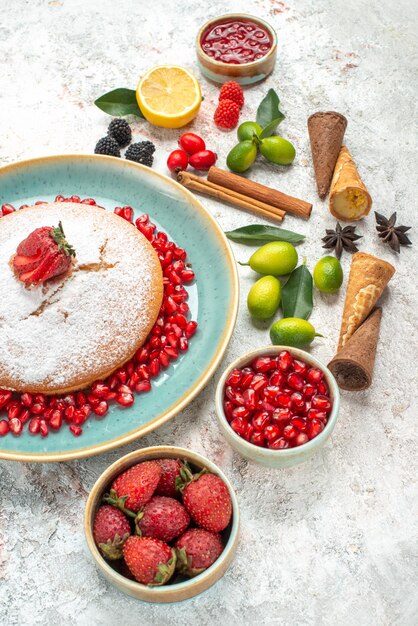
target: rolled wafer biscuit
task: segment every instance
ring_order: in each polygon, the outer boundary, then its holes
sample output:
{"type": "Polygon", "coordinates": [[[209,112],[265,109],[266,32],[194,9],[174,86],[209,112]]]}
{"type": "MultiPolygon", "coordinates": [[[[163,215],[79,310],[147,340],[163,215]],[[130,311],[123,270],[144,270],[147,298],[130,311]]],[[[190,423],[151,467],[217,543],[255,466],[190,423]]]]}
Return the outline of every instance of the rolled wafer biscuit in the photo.
{"type": "Polygon", "coordinates": [[[371,385],[378,339],[382,312],[381,308],[377,306],[347,342],[345,346],[340,350],[328,365],[328,367],[336,379],[338,386],[343,389],[353,391],[357,391],[366,389],[371,385]]]}
{"type": "Polygon", "coordinates": [[[313,163],[318,193],[321,199],[324,199],[328,191],[347,125],[347,120],[342,114],[332,111],[326,112],[317,112],[310,116],[307,123],[311,146],[313,163]]]}
{"type": "Polygon", "coordinates": [[[358,172],[351,155],[346,146],[342,146],[336,163],[330,189],[329,200],[329,210],[337,219],[345,221],[356,221],[367,215],[370,211],[372,204],[372,199],[358,172]]]}
{"type": "Polygon", "coordinates": [[[338,347],[338,352],[345,346],[347,342],[363,322],[367,318],[387,284],[395,272],[395,268],[389,263],[385,261],[366,253],[358,252],[353,255],[352,260],[343,314],[338,347]]]}

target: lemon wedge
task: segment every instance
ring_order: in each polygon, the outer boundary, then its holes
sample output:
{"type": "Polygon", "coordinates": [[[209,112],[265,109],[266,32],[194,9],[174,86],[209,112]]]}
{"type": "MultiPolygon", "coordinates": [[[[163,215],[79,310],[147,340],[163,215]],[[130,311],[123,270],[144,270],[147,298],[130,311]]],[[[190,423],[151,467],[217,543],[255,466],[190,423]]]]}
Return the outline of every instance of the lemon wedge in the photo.
{"type": "Polygon", "coordinates": [[[179,128],[184,126],[194,119],[198,112],[202,101],[200,86],[194,75],[188,70],[182,67],[165,65],[152,68],[141,78],[136,91],[137,102],[145,118],[154,125],[169,128],[179,128]]]}

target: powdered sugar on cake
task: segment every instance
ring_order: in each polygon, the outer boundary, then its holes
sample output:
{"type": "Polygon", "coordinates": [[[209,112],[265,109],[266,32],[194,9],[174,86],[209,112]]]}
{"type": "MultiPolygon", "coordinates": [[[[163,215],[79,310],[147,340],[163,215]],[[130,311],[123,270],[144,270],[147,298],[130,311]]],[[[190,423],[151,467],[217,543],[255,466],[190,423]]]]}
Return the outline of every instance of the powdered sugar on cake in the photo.
{"type": "Polygon", "coordinates": [[[162,281],[160,264],[153,248],[141,234],[126,221],[98,207],[63,202],[27,208],[1,219],[0,228],[0,386],[20,390],[41,390],[51,392],[86,384],[108,373],[127,360],[144,341],[158,314],[162,296],[162,281]],[[19,243],[34,230],[43,226],[55,226],[61,221],[67,239],[77,252],[71,275],[58,277],[45,284],[27,287],[16,278],[9,262],[19,243]]]}

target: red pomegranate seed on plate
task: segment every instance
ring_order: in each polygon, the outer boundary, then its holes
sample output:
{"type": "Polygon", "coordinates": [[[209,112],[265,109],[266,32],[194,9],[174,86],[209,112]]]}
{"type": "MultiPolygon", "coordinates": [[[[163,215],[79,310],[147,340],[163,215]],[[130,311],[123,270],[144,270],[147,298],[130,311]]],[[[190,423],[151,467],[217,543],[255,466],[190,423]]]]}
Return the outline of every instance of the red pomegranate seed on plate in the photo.
{"type": "Polygon", "coordinates": [[[31,419],[28,426],[28,429],[31,434],[38,434],[40,429],[40,419],[36,417],[35,417],[31,419]]]}
{"type": "Polygon", "coordinates": [[[186,337],[181,337],[179,340],[179,349],[183,352],[187,351],[188,349],[188,341],[186,337]]]}
{"type": "Polygon", "coordinates": [[[188,269],[181,271],[181,278],[183,282],[190,282],[194,280],[195,279],[195,275],[193,271],[188,269]]]}
{"type": "Polygon", "coordinates": [[[151,362],[149,366],[149,374],[154,377],[158,375],[160,372],[160,363],[158,358],[154,358],[151,362]]]}
{"type": "Polygon", "coordinates": [[[322,371],[318,368],[310,368],[307,372],[306,376],[306,380],[310,383],[314,385],[316,385],[320,383],[323,378],[324,375],[322,371]]]}
{"type": "Polygon", "coordinates": [[[10,403],[7,410],[8,418],[9,420],[14,419],[19,417],[21,410],[21,405],[16,401],[11,403],[10,403]]]}
{"type": "Polygon", "coordinates": [[[169,358],[175,360],[178,358],[178,350],[175,348],[171,346],[167,346],[164,350],[165,354],[168,355],[169,358]]]}
{"type": "Polygon", "coordinates": [[[8,204],[4,204],[1,208],[2,215],[4,216],[9,214],[15,212],[15,208],[12,205],[8,204]]]}
{"type": "Polygon", "coordinates": [[[72,423],[69,428],[71,432],[72,432],[74,436],[80,436],[82,433],[82,428],[73,424],[72,423]]]}
{"type": "Polygon", "coordinates": [[[279,425],[283,425],[291,419],[292,415],[292,414],[289,408],[278,408],[273,411],[271,418],[272,422],[277,424],[279,425]]]}
{"type": "Polygon", "coordinates": [[[240,406],[244,405],[244,397],[242,393],[237,390],[232,388],[233,387],[226,387],[225,392],[225,396],[232,402],[236,405],[240,406]]]}
{"type": "Polygon", "coordinates": [[[299,374],[293,373],[291,373],[287,378],[287,384],[293,389],[297,391],[298,391],[302,390],[304,386],[304,382],[303,378],[299,374]]]}
{"type": "Polygon", "coordinates": [[[314,418],[310,420],[309,419],[307,433],[309,439],[313,439],[314,438],[324,429],[324,425],[322,421],[316,418],[314,418]]]}
{"type": "Polygon", "coordinates": [[[0,436],[5,436],[10,430],[9,422],[7,420],[3,419],[1,420],[0,421],[0,436]]]}
{"type": "Polygon", "coordinates": [[[291,404],[291,408],[294,409],[304,409],[305,405],[304,399],[303,395],[299,392],[293,392],[290,397],[291,404]]]}
{"type": "Polygon", "coordinates": [[[32,413],[37,414],[35,415],[40,415],[44,413],[45,409],[46,408],[44,404],[36,403],[34,403],[31,408],[32,413]]]}
{"type": "Polygon", "coordinates": [[[4,407],[10,400],[12,397],[12,392],[7,390],[0,390],[0,408],[4,407]]]}
{"type": "Polygon", "coordinates": [[[253,411],[256,408],[257,404],[257,395],[255,391],[256,390],[249,388],[251,389],[246,389],[243,393],[244,405],[249,411],[253,411]]]}
{"type": "Polygon", "coordinates": [[[264,446],[265,441],[263,432],[253,432],[253,433],[250,438],[250,442],[257,446],[261,446],[260,447],[264,446]]]}
{"type": "Polygon", "coordinates": [[[278,393],[276,397],[276,402],[278,406],[285,408],[289,408],[291,404],[291,395],[286,393],[278,393]]]}
{"type": "Polygon", "coordinates": [[[325,382],[323,381],[321,381],[318,385],[318,390],[319,394],[325,395],[329,395],[329,391],[327,386],[325,382]]]}
{"type": "Polygon", "coordinates": [[[294,372],[303,376],[305,375],[307,371],[309,366],[304,362],[294,358],[293,363],[293,370],[294,372]]]}
{"type": "Polygon", "coordinates": [[[282,372],[275,370],[271,375],[269,379],[269,385],[272,386],[280,386],[282,385],[284,380],[284,376],[282,372]]]}
{"type": "Polygon", "coordinates": [[[116,398],[117,403],[124,407],[128,407],[132,405],[134,402],[134,396],[130,393],[119,393],[116,398]]]}
{"type": "Polygon", "coordinates": [[[235,417],[230,423],[231,428],[239,435],[242,436],[245,432],[247,428],[247,423],[245,419],[241,417],[235,417]]]}
{"type": "Polygon", "coordinates": [[[251,423],[255,431],[259,432],[263,431],[270,422],[270,414],[266,411],[257,411],[254,415],[252,419],[251,423]]]}
{"type": "Polygon", "coordinates": [[[54,410],[51,417],[49,421],[49,427],[54,430],[58,430],[61,428],[63,420],[62,413],[61,411],[56,409],[57,410],[54,410]]]}
{"type": "Polygon", "coordinates": [[[307,419],[299,416],[296,416],[291,419],[291,423],[298,431],[305,432],[307,429],[307,419]]]}
{"type": "Polygon", "coordinates": [[[93,409],[94,414],[100,417],[106,415],[108,411],[108,404],[105,400],[101,400],[93,409]]]}
{"type": "Polygon", "coordinates": [[[33,402],[33,399],[32,394],[28,393],[22,393],[20,397],[20,402],[26,407],[31,407],[33,402]]]}
{"type": "Polygon", "coordinates": [[[24,409],[23,409],[19,416],[19,418],[21,422],[23,425],[30,420],[31,413],[30,409],[26,408],[24,409]]]}
{"type": "Polygon", "coordinates": [[[240,417],[245,418],[245,419],[249,417],[250,413],[250,411],[244,406],[237,406],[232,410],[232,414],[233,418],[240,417]]]}
{"type": "Polygon", "coordinates": [[[256,391],[260,391],[265,388],[268,384],[268,380],[265,374],[261,373],[256,373],[258,374],[255,374],[250,384],[250,388],[254,389],[256,391]]]}
{"type": "Polygon", "coordinates": [[[17,418],[13,418],[9,420],[9,427],[11,432],[16,436],[20,436],[22,432],[23,426],[22,422],[17,418]]]}
{"type": "Polygon", "coordinates": [[[258,357],[253,361],[252,366],[252,367],[254,371],[263,373],[271,370],[275,368],[275,362],[272,358],[268,357],[258,357]]]}
{"type": "Polygon", "coordinates": [[[188,339],[190,339],[194,334],[197,328],[197,322],[193,321],[189,321],[187,325],[185,330],[185,334],[188,339]]]}
{"type": "Polygon", "coordinates": [[[71,422],[74,416],[75,410],[76,412],[75,406],[71,405],[69,405],[65,410],[65,416],[66,420],[71,422]]]}
{"type": "Polygon", "coordinates": [[[276,450],[285,449],[290,447],[288,441],[287,441],[282,437],[279,438],[269,443],[268,447],[271,449],[276,450]]]}
{"type": "Polygon", "coordinates": [[[317,391],[315,386],[309,383],[305,385],[303,389],[303,394],[305,398],[312,398],[312,396],[316,394],[316,390],[317,391]]]}
{"type": "Polygon", "coordinates": [[[151,391],[151,384],[149,380],[142,380],[136,385],[135,390],[138,393],[151,391]]]}
{"type": "Polygon", "coordinates": [[[326,422],[327,420],[327,414],[326,412],[319,409],[311,408],[307,413],[307,418],[311,420],[312,419],[319,419],[322,421],[326,422]]]}

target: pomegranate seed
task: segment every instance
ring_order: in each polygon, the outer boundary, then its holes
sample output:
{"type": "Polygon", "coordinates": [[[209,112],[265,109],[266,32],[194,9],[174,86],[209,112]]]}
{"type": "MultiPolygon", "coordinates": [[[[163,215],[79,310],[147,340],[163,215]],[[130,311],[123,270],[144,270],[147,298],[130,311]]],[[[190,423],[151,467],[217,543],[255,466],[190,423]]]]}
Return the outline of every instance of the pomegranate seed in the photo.
{"type": "Polygon", "coordinates": [[[15,208],[12,205],[8,204],[4,204],[1,208],[2,215],[4,216],[9,214],[15,212],[15,208]]]}
{"type": "Polygon", "coordinates": [[[233,403],[228,400],[225,400],[223,404],[225,415],[228,421],[231,421],[232,417],[232,412],[234,408],[234,407],[233,403]]]}
{"type": "Polygon", "coordinates": [[[11,420],[19,417],[21,410],[21,405],[17,402],[12,402],[8,407],[7,413],[8,415],[8,419],[11,420]]]}
{"type": "Polygon", "coordinates": [[[55,202],[64,202],[65,200],[64,196],[60,195],[57,195],[55,199],[55,202]]]}
{"type": "Polygon", "coordinates": [[[290,409],[288,408],[278,408],[273,411],[273,413],[271,417],[272,422],[277,424],[279,425],[283,425],[290,420],[292,415],[290,409]]]}
{"type": "Polygon", "coordinates": [[[91,390],[92,394],[98,398],[102,398],[106,396],[110,390],[108,386],[101,381],[96,381],[98,382],[93,383],[91,390]]]}
{"type": "Polygon", "coordinates": [[[71,432],[72,432],[74,436],[80,436],[82,433],[82,428],[73,424],[72,423],[69,428],[71,432]]]}
{"type": "Polygon", "coordinates": [[[272,404],[268,402],[265,400],[263,400],[260,405],[261,408],[266,411],[272,413],[275,409],[276,407],[272,404]]]}
{"type": "Polygon", "coordinates": [[[303,394],[305,398],[311,398],[316,392],[316,388],[311,384],[309,383],[305,385],[303,389],[303,394]]]}
{"type": "Polygon", "coordinates": [[[296,390],[299,391],[303,389],[304,385],[304,381],[302,377],[298,374],[294,373],[291,373],[287,378],[287,383],[291,388],[296,390]]]}
{"type": "Polygon", "coordinates": [[[20,420],[23,425],[27,422],[28,422],[31,415],[31,413],[30,409],[27,408],[21,411],[19,418],[20,420]]]}
{"type": "Polygon", "coordinates": [[[189,321],[187,325],[185,330],[185,334],[188,339],[190,339],[194,334],[197,328],[197,323],[194,321],[189,321]]]}
{"type": "Polygon", "coordinates": [[[283,384],[284,376],[282,373],[276,370],[272,374],[269,379],[269,385],[272,386],[280,386],[283,384]]]}
{"type": "Polygon", "coordinates": [[[175,348],[171,346],[167,346],[164,350],[165,354],[167,354],[170,358],[174,360],[178,358],[178,350],[175,348]]]}
{"type": "Polygon", "coordinates": [[[319,419],[322,421],[327,421],[327,413],[318,409],[313,409],[311,408],[308,412],[307,414],[307,418],[311,420],[312,419],[319,419]]]}
{"type": "Polygon", "coordinates": [[[191,270],[187,269],[187,270],[182,271],[181,276],[182,281],[188,283],[186,282],[190,282],[194,280],[195,276],[194,272],[191,270]]]}
{"type": "Polygon", "coordinates": [[[283,431],[283,435],[285,439],[289,441],[293,439],[297,435],[297,431],[295,427],[293,425],[289,424],[284,427],[283,431]]]}
{"type": "Polygon", "coordinates": [[[320,369],[316,368],[310,368],[307,373],[306,376],[306,380],[311,383],[315,385],[316,385],[321,382],[322,379],[324,375],[322,371],[320,369]]]}
{"type": "Polygon", "coordinates": [[[72,421],[74,414],[76,410],[74,406],[72,405],[71,405],[67,407],[65,411],[65,417],[67,421],[72,421]]]}
{"type": "Polygon", "coordinates": [[[43,413],[42,416],[45,420],[49,420],[51,417],[54,409],[49,407],[50,408],[46,408],[43,413]]]}
{"type": "Polygon", "coordinates": [[[148,365],[142,364],[136,370],[139,375],[141,379],[148,380],[149,380],[150,376],[148,365]]]}
{"type": "Polygon", "coordinates": [[[316,418],[314,418],[308,421],[307,437],[308,436],[310,440],[314,438],[324,429],[324,425],[322,421],[316,418]]]}
{"type": "Polygon", "coordinates": [[[254,414],[254,415],[251,422],[253,427],[255,431],[259,432],[263,431],[270,422],[270,415],[268,412],[264,411],[259,411],[254,414]]]}
{"type": "Polygon", "coordinates": [[[232,410],[232,414],[233,418],[237,417],[248,418],[250,414],[250,411],[243,406],[237,406],[232,410]]]}
{"type": "Polygon", "coordinates": [[[37,403],[43,404],[47,404],[47,400],[45,395],[43,394],[35,394],[34,397],[34,402],[37,403]]]}
{"type": "Polygon", "coordinates": [[[305,408],[305,404],[303,395],[299,392],[293,392],[290,397],[290,401],[292,409],[297,409],[302,410],[305,408]]]}
{"type": "Polygon", "coordinates": [[[249,411],[253,411],[256,407],[257,403],[257,397],[256,393],[253,389],[249,388],[251,389],[246,389],[243,394],[244,404],[244,405],[249,411]]]}
{"type": "Polygon", "coordinates": [[[31,406],[33,402],[33,398],[31,394],[29,393],[22,393],[20,397],[20,402],[26,407],[31,407],[31,406]]]}
{"type": "Polygon", "coordinates": [[[304,376],[308,369],[308,365],[304,362],[297,359],[294,359],[293,364],[293,371],[298,374],[302,376],[304,376]]]}
{"type": "Polygon", "coordinates": [[[23,425],[19,418],[11,418],[8,423],[10,431],[16,436],[20,436],[22,432],[23,428],[23,425]]]}
{"type": "Polygon", "coordinates": [[[309,441],[309,438],[307,434],[302,432],[298,434],[294,440],[294,445],[297,446],[303,445],[309,441]]]}
{"type": "Polygon", "coordinates": [[[127,371],[123,368],[119,368],[119,369],[115,371],[115,374],[119,380],[122,384],[126,384],[126,383],[128,379],[128,375],[127,371]]]}
{"type": "Polygon", "coordinates": [[[77,425],[81,425],[82,424],[86,421],[87,417],[84,412],[80,409],[76,409],[72,418],[72,423],[77,425]]]}
{"type": "Polygon", "coordinates": [[[226,387],[225,392],[226,397],[232,402],[236,405],[240,405],[238,406],[244,405],[244,396],[240,392],[236,390],[231,387],[226,387]]]}
{"type": "Polygon", "coordinates": [[[124,407],[128,407],[132,405],[134,402],[134,398],[132,394],[130,393],[121,393],[117,395],[116,400],[120,405],[124,407]]]}
{"type": "Polygon", "coordinates": [[[312,407],[315,408],[320,409],[320,410],[329,412],[331,409],[331,405],[330,399],[323,395],[316,395],[312,397],[312,407]]]}
{"type": "Polygon", "coordinates": [[[93,407],[98,405],[100,401],[100,398],[96,397],[91,392],[87,397],[88,403],[93,407]]]}
{"type": "Polygon", "coordinates": [[[185,250],[179,247],[175,247],[174,252],[174,256],[179,259],[183,261],[185,261],[187,257],[187,254],[185,250]]]}
{"type": "Polygon", "coordinates": [[[245,419],[241,417],[235,417],[230,423],[231,428],[239,435],[241,436],[246,432],[247,428],[247,423],[245,419]]]}
{"type": "Polygon", "coordinates": [[[288,394],[283,393],[279,393],[276,397],[276,402],[278,406],[285,408],[289,408],[291,404],[291,396],[288,394]]]}
{"type": "Polygon", "coordinates": [[[238,386],[241,380],[242,376],[241,371],[238,369],[234,369],[229,375],[226,381],[226,385],[234,388],[238,386]]]}
{"type": "Polygon", "coordinates": [[[179,340],[179,349],[183,352],[187,351],[188,349],[188,341],[186,337],[181,337],[179,340]]]}
{"type": "Polygon", "coordinates": [[[108,410],[108,404],[106,401],[102,400],[94,407],[93,408],[93,412],[98,416],[103,416],[107,414],[108,410]]]}
{"type": "Polygon", "coordinates": [[[158,375],[160,371],[160,364],[158,359],[153,359],[150,364],[149,367],[149,374],[154,377],[158,375]]]}
{"type": "Polygon", "coordinates": [[[161,365],[163,368],[167,368],[168,367],[170,363],[170,359],[168,355],[167,355],[165,351],[164,351],[159,354],[159,361],[161,365]]]}
{"type": "Polygon", "coordinates": [[[175,334],[176,333],[171,332],[167,334],[167,341],[170,346],[174,348],[177,348],[179,340],[175,334]]]}
{"type": "Polygon", "coordinates": [[[60,410],[54,410],[51,417],[49,421],[49,427],[54,430],[58,430],[61,428],[63,420],[62,413],[60,410]]]}
{"type": "Polygon", "coordinates": [[[248,368],[246,368],[242,370],[241,388],[246,389],[250,386],[252,382],[254,377],[253,372],[248,368]]]}
{"type": "Polygon", "coordinates": [[[254,432],[254,428],[253,428],[252,424],[251,424],[247,422],[247,426],[245,431],[242,436],[245,440],[249,441],[252,436],[254,432]]]}
{"type": "Polygon", "coordinates": [[[266,400],[273,402],[276,400],[277,395],[280,391],[280,388],[277,386],[266,386],[263,391],[263,395],[266,400]]]}
{"type": "Polygon", "coordinates": [[[184,315],[180,313],[177,313],[175,317],[175,321],[176,325],[180,327],[181,330],[186,331],[188,327],[189,323],[184,315]]]}
{"type": "Polygon", "coordinates": [[[279,368],[282,372],[288,371],[291,367],[293,363],[293,359],[288,351],[283,351],[278,355],[277,360],[277,364],[279,368]]]}
{"type": "Polygon", "coordinates": [[[275,362],[272,358],[268,357],[258,357],[253,361],[252,366],[253,370],[257,372],[261,372],[263,373],[275,368],[275,362]]]}
{"type": "Polygon", "coordinates": [[[329,395],[329,391],[327,386],[325,382],[323,381],[321,381],[318,385],[318,390],[319,394],[325,395],[329,395]]]}
{"type": "Polygon", "coordinates": [[[12,392],[7,390],[0,390],[0,408],[4,407],[10,400],[12,397],[12,392]]]}
{"type": "Polygon", "coordinates": [[[10,430],[9,422],[7,420],[3,419],[1,420],[0,421],[0,436],[5,436],[10,430]]]}
{"type": "Polygon", "coordinates": [[[267,443],[269,443],[275,440],[279,437],[280,433],[280,431],[279,427],[275,424],[269,424],[264,430],[264,437],[267,441],[267,443]]]}
{"type": "Polygon", "coordinates": [[[253,433],[250,438],[250,442],[255,445],[260,447],[264,446],[264,436],[263,432],[253,432],[253,433]]]}
{"type": "Polygon", "coordinates": [[[279,438],[269,443],[269,448],[275,450],[285,449],[290,447],[288,442],[282,437],[279,438]]]}
{"type": "Polygon", "coordinates": [[[307,419],[299,416],[296,416],[291,419],[291,423],[298,431],[305,432],[307,429],[307,419]]]}
{"type": "Polygon", "coordinates": [[[149,354],[149,350],[145,347],[143,347],[139,349],[135,355],[135,358],[138,363],[146,363],[148,359],[149,354]]]}
{"type": "Polygon", "coordinates": [[[32,418],[29,423],[28,428],[28,429],[31,434],[38,434],[40,429],[40,419],[38,418],[32,418]]]}
{"type": "Polygon", "coordinates": [[[37,414],[35,415],[40,415],[44,413],[45,409],[46,408],[44,404],[36,403],[32,405],[31,409],[32,413],[37,414]]]}
{"type": "Polygon", "coordinates": [[[250,387],[256,391],[260,391],[266,387],[268,383],[268,380],[265,374],[260,373],[255,375],[254,376],[250,384],[250,387]]]}
{"type": "Polygon", "coordinates": [[[79,196],[78,195],[75,195],[71,196],[71,197],[70,201],[76,203],[80,203],[80,199],[81,200],[79,196]]]}
{"type": "Polygon", "coordinates": [[[80,391],[76,393],[75,398],[76,406],[79,408],[86,403],[86,394],[83,392],[80,391]]]}
{"type": "Polygon", "coordinates": [[[138,393],[151,391],[151,384],[149,380],[142,380],[136,385],[135,390],[138,393]]]}

